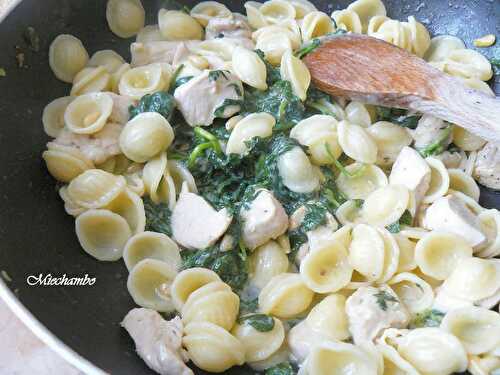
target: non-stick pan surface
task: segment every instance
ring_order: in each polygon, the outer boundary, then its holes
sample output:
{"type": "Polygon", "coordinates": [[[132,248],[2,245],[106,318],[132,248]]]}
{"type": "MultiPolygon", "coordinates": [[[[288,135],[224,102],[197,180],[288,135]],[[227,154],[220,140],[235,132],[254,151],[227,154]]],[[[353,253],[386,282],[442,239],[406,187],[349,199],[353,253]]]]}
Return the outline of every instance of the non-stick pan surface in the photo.
{"type": "MultiPolygon", "coordinates": [[[[59,33],[73,34],[81,39],[90,53],[103,49],[114,49],[128,59],[130,40],[120,40],[108,30],[105,15],[106,0],[24,0],[0,25],[0,67],[6,70],[8,76],[0,79],[0,270],[5,270],[12,280],[7,284],[19,299],[43,324],[72,349],[105,371],[115,374],[148,374],[152,373],[135,354],[132,341],[119,325],[123,317],[134,305],[126,290],[127,271],[122,262],[108,263],[99,262],[86,255],[80,248],[75,235],[73,218],[65,214],[62,203],[57,194],[55,182],[48,174],[40,156],[48,139],[42,130],[41,115],[44,107],[51,99],[67,95],[69,87],[56,80],[48,66],[48,46],[59,33]],[[93,287],[31,287],[27,285],[26,277],[41,274],[96,277],[97,281],[93,287]],[[29,49],[23,36],[28,26],[34,27],[40,38],[40,50],[36,52],[29,49]],[[16,54],[20,52],[24,53],[26,68],[17,67],[16,54]]],[[[463,38],[470,47],[473,39],[488,33],[495,33],[500,36],[500,0],[384,0],[390,16],[399,19],[414,15],[427,26],[434,35],[449,33],[463,38]]],[[[162,7],[174,8],[176,3],[171,1],[143,0],[149,23],[156,23],[157,10],[162,7]]],[[[335,1],[313,0],[318,8],[327,12],[345,7],[350,1],[335,1]]],[[[500,208],[500,195],[482,190],[482,205],[500,208]]],[[[222,1],[235,11],[243,11],[243,1],[222,1]]],[[[483,50],[490,57],[496,54],[500,58],[500,47],[483,50]]],[[[239,369],[234,369],[231,374],[252,373],[239,369]]],[[[192,7],[195,1],[187,0],[181,3],[192,7]]]]}

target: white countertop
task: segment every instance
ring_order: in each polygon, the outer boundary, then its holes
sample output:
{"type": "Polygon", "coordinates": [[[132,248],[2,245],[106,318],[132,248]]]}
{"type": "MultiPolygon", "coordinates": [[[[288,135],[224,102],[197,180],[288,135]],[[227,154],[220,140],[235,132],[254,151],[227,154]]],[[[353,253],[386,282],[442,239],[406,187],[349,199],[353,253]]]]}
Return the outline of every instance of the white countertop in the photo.
{"type": "MultiPolygon", "coordinates": [[[[74,368],[61,358],[42,342],[29,330],[25,326],[10,310],[0,299],[0,374],[5,375],[81,375],[82,373],[74,368]]],[[[0,17],[4,11],[14,0],[0,0],[0,17]]]]}

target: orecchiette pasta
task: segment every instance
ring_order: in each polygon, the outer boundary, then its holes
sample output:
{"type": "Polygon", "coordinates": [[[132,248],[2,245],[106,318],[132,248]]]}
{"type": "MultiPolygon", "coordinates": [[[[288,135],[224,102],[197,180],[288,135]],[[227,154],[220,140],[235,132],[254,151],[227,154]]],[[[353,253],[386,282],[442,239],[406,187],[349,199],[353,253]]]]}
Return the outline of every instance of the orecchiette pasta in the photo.
{"type": "Polygon", "coordinates": [[[231,332],[241,343],[243,345],[245,352],[245,362],[253,362],[262,361],[268,358],[280,349],[285,339],[285,332],[283,324],[279,319],[273,318],[274,322],[274,327],[270,330],[266,332],[260,332],[250,325],[244,323],[235,325],[231,332]]]}
{"type": "Polygon", "coordinates": [[[377,228],[377,230],[381,235],[384,241],[384,248],[385,252],[384,259],[384,265],[381,277],[379,278],[378,283],[385,283],[394,276],[398,268],[399,264],[399,255],[400,251],[397,243],[394,237],[387,229],[383,228],[377,228]]]}
{"type": "Polygon", "coordinates": [[[108,210],[100,210],[91,209],[78,216],[75,222],[76,233],[81,246],[88,254],[101,261],[114,261],[121,258],[125,244],[132,234],[129,226],[124,218],[108,210]]]}
{"type": "Polygon", "coordinates": [[[44,109],[42,117],[42,121],[45,133],[51,137],[56,138],[64,127],[65,126],[64,115],[67,107],[75,98],[68,96],[56,99],[49,103],[44,109]]]}
{"type": "Polygon", "coordinates": [[[128,241],[124,249],[123,259],[129,271],[139,262],[144,259],[156,259],[167,263],[171,265],[173,269],[179,269],[181,261],[179,249],[176,243],[172,241],[169,237],[162,233],[150,232],[144,232],[132,236],[128,241]]]}
{"type": "Polygon", "coordinates": [[[64,114],[64,121],[68,129],[74,133],[81,134],[92,134],[102,130],[111,114],[113,107],[113,101],[109,94],[103,93],[92,93],[84,95],[78,97],[68,105],[64,114]]]}
{"type": "Polygon", "coordinates": [[[391,375],[407,374],[410,375],[419,375],[419,373],[409,362],[402,358],[396,349],[391,346],[384,343],[380,343],[376,345],[378,351],[383,355],[384,369],[384,374],[391,375]]]}
{"type": "Polygon", "coordinates": [[[281,60],[280,71],[281,78],[290,82],[293,90],[296,96],[298,96],[301,100],[305,100],[307,96],[307,91],[309,87],[311,81],[311,77],[309,71],[306,66],[302,61],[302,60],[294,56],[293,55],[291,50],[287,50],[283,55],[281,60]]]}
{"type": "Polygon", "coordinates": [[[273,116],[264,112],[259,113],[254,113],[247,116],[237,123],[231,133],[226,146],[226,154],[243,154],[248,151],[248,145],[245,143],[256,137],[266,138],[272,135],[272,131],[276,121],[273,116]]]}
{"type": "Polygon", "coordinates": [[[259,10],[262,15],[267,23],[278,24],[286,20],[295,19],[296,13],[294,6],[287,1],[281,0],[269,0],[260,6],[259,10]]]}
{"type": "Polygon", "coordinates": [[[334,11],[331,15],[335,22],[338,28],[351,32],[361,34],[362,32],[362,26],[361,21],[359,15],[355,11],[347,9],[340,10],[334,11]]]}
{"type": "Polygon", "coordinates": [[[380,188],[382,188],[388,185],[388,180],[386,175],[377,165],[365,165],[358,163],[354,163],[344,168],[351,175],[341,173],[336,180],[337,185],[342,192],[350,199],[366,199],[371,193],[380,188]]]}
{"type": "Polygon", "coordinates": [[[492,67],[488,59],[476,51],[467,49],[455,49],[450,52],[444,62],[444,71],[452,75],[465,78],[475,78],[484,81],[488,81],[493,75],[492,67]]]}
{"type": "Polygon", "coordinates": [[[459,261],[464,258],[471,257],[473,252],[471,248],[464,239],[457,235],[444,232],[433,231],[418,241],[415,250],[415,260],[421,271],[425,274],[439,280],[445,280],[455,268],[459,261]]]}
{"type": "Polygon", "coordinates": [[[126,182],[122,176],[117,176],[107,172],[97,169],[89,169],[71,181],[67,191],[69,196],[74,203],[82,207],[91,209],[104,207],[109,204],[125,190],[126,182]]]}
{"type": "Polygon", "coordinates": [[[495,209],[486,210],[478,214],[478,218],[482,231],[486,234],[487,242],[485,246],[477,253],[477,256],[485,258],[491,258],[500,255],[500,212],[495,209]]]}
{"type": "Polygon", "coordinates": [[[372,117],[369,110],[367,106],[359,102],[355,101],[351,101],[345,108],[345,119],[351,123],[367,128],[372,124],[372,117]]]}
{"type": "Polygon", "coordinates": [[[190,15],[199,22],[202,26],[206,27],[210,19],[215,18],[232,18],[232,14],[230,10],[223,4],[216,1],[203,1],[196,4],[191,10],[190,15]]]}
{"type": "Polygon", "coordinates": [[[410,195],[408,190],[401,185],[387,185],[376,190],[366,197],[366,199],[361,210],[362,218],[367,222],[375,225],[386,226],[391,224],[397,222],[409,206],[410,195]]]}
{"type": "Polygon", "coordinates": [[[167,163],[168,173],[171,177],[174,183],[175,189],[176,192],[180,192],[184,183],[188,188],[189,192],[195,193],[199,192],[197,190],[196,183],[192,175],[183,163],[175,160],[169,160],[167,163]]]}
{"type": "Polygon", "coordinates": [[[169,203],[169,207],[173,207],[175,205],[176,197],[176,189],[172,179],[168,173],[168,165],[166,153],[164,152],[146,163],[143,170],[142,179],[144,183],[146,192],[154,203],[166,202],[169,203]]]}
{"type": "Polygon", "coordinates": [[[302,21],[300,29],[304,43],[313,39],[334,31],[334,25],[331,18],[326,14],[322,12],[318,11],[312,11],[306,15],[302,21]]]}
{"type": "Polygon", "coordinates": [[[64,186],[59,189],[59,194],[61,198],[64,202],[65,211],[70,215],[76,217],[80,215],[82,213],[86,211],[86,209],[75,204],[69,197],[67,193],[67,186],[64,186]]]}
{"type": "Polygon", "coordinates": [[[320,302],[312,308],[305,320],[308,327],[315,331],[320,333],[327,338],[331,340],[339,341],[348,339],[350,337],[350,333],[348,329],[348,319],[345,310],[345,304],[346,298],[340,294],[331,294],[326,297],[320,302]]]}
{"type": "Polygon", "coordinates": [[[264,33],[259,36],[256,41],[256,48],[264,52],[266,58],[271,64],[275,65],[279,65],[281,61],[283,54],[287,51],[292,49],[292,43],[288,33],[284,32],[279,33],[264,33]]]}
{"type": "Polygon", "coordinates": [[[415,259],[415,251],[416,243],[412,241],[407,237],[400,232],[400,234],[394,235],[396,241],[400,250],[399,263],[397,273],[410,271],[414,270],[417,266],[415,259]]]}
{"type": "Polygon", "coordinates": [[[449,188],[450,180],[448,172],[442,161],[438,159],[431,157],[426,158],[426,160],[431,169],[431,176],[430,185],[423,199],[423,203],[431,203],[435,201],[446,194],[449,188]]]}
{"type": "Polygon", "coordinates": [[[144,232],[146,219],[144,205],[142,200],[138,194],[127,188],[108,204],[104,208],[108,209],[113,212],[118,214],[124,218],[128,223],[133,234],[144,232]]]}
{"type": "Polygon", "coordinates": [[[449,181],[450,179],[449,186],[450,190],[458,191],[470,197],[476,201],[479,201],[480,191],[478,186],[474,179],[469,175],[468,175],[460,169],[448,169],[449,181]]]}
{"type": "Polygon", "coordinates": [[[144,27],[137,33],[136,40],[137,43],[143,43],[152,42],[163,41],[165,40],[162,35],[161,36],[160,30],[158,25],[148,25],[144,27]]]}
{"type": "Polygon", "coordinates": [[[89,57],[88,53],[80,40],[72,35],[63,34],[56,37],[50,46],[49,53],[49,64],[56,77],[61,80],[68,83],[72,83],[74,78],[87,64],[89,57]]]}
{"type": "Polygon", "coordinates": [[[247,1],[244,5],[246,12],[248,21],[250,26],[254,29],[258,29],[267,25],[268,23],[260,11],[260,8],[262,4],[256,1],[247,1]]]}
{"type": "Polygon", "coordinates": [[[331,242],[326,244],[321,248],[309,253],[303,260],[300,265],[300,274],[305,284],[312,290],[318,293],[333,293],[345,287],[350,281],[353,269],[348,260],[348,254],[343,244],[331,242]]]}
{"type": "Polygon", "coordinates": [[[467,367],[467,358],[465,350],[459,340],[454,336],[444,331],[437,328],[418,328],[408,332],[404,337],[399,340],[397,349],[401,356],[416,368],[420,372],[426,374],[448,374],[465,371],[467,367]]]}
{"type": "Polygon", "coordinates": [[[174,139],[174,133],[170,124],[164,117],[157,113],[152,112],[150,113],[141,113],[128,122],[120,135],[120,147],[123,153],[130,159],[137,162],[144,162],[152,158],[168,148],[174,139]]]}
{"type": "Polygon", "coordinates": [[[53,143],[48,143],[48,149],[42,155],[43,158],[47,166],[48,171],[56,180],[67,183],[72,181],[75,178],[87,170],[95,168],[94,163],[90,160],[78,150],[74,148],[53,143]]]}
{"type": "Polygon", "coordinates": [[[483,147],[486,143],[486,141],[479,137],[458,126],[454,126],[453,131],[453,140],[454,144],[458,146],[461,149],[465,151],[477,151],[483,147]]]}
{"type": "Polygon", "coordinates": [[[145,17],[145,11],[140,0],[108,0],[106,12],[106,17],[109,27],[113,33],[122,38],[129,38],[136,34],[144,27],[145,17]]]}
{"type": "Polygon", "coordinates": [[[139,99],[145,95],[160,91],[164,89],[168,89],[168,81],[165,76],[162,67],[159,63],[133,68],[124,73],[120,80],[118,88],[121,95],[124,95],[139,99]]]}
{"type": "Polygon", "coordinates": [[[259,308],[263,313],[273,315],[279,318],[291,318],[295,317],[303,312],[308,308],[312,301],[314,293],[306,285],[302,280],[301,275],[289,273],[284,273],[273,277],[261,291],[258,298],[259,308]]]}
{"type": "Polygon", "coordinates": [[[455,336],[460,340],[468,354],[478,355],[489,352],[497,348],[500,343],[500,314],[483,308],[475,307],[468,307],[466,308],[456,309],[448,312],[442,321],[441,328],[455,336]]]}
{"type": "Polygon", "coordinates": [[[108,91],[110,87],[111,83],[111,77],[104,66],[100,66],[98,67],[87,67],[81,70],[75,77],[73,81],[73,85],[70,94],[73,96],[82,95],[88,93],[108,91]]]}
{"type": "Polygon", "coordinates": [[[184,270],[177,275],[172,284],[170,290],[173,303],[177,311],[181,311],[190,294],[206,284],[216,281],[221,281],[220,277],[213,271],[208,269],[196,267],[184,270]]]}
{"type": "Polygon", "coordinates": [[[431,308],[434,300],[434,293],[432,287],[424,280],[412,273],[406,272],[398,274],[388,281],[388,283],[408,310],[413,314],[421,312],[431,308]]]}
{"type": "Polygon", "coordinates": [[[375,228],[365,224],[357,224],[352,230],[351,235],[352,239],[348,249],[348,260],[353,269],[363,276],[366,280],[371,282],[376,281],[381,278],[384,269],[385,251],[385,245],[384,240],[380,234],[375,228]]]}
{"type": "Polygon", "coordinates": [[[267,90],[267,85],[266,80],[267,74],[265,64],[256,53],[238,45],[232,55],[232,66],[235,73],[241,81],[260,90],[267,90]]]}
{"type": "Polygon", "coordinates": [[[283,181],[283,184],[291,190],[298,193],[309,193],[315,190],[319,187],[319,178],[310,162],[308,157],[300,147],[295,147],[284,153],[278,158],[278,167],[279,173],[283,181]]]}
{"type": "Polygon", "coordinates": [[[288,258],[281,246],[276,241],[269,241],[269,242],[257,248],[252,254],[249,259],[250,265],[250,270],[249,275],[250,279],[250,283],[260,289],[261,289],[275,276],[286,272],[289,268],[289,263],[288,258]]]}
{"type": "Polygon", "coordinates": [[[346,155],[359,162],[363,163],[372,164],[376,162],[377,156],[377,146],[375,142],[367,132],[360,126],[352,124],[346,121],[341,121],[338,125],[338,132],[339,144],[346,155]]]}
{"type": "Polygon", "coordinates": [[[185,335],[182,341],[187,350],[189,357],[195,365],[204,370],[212,372],[222,372],[236,365],[242,365],[245,360],[245,349],[241,342],[230,333],[217,325],[207,322],[194,322],[185,326],[184,331],[185,335]]]}
{"type": "Polygon", "coordinates": [[[429,62],[440,62],[445,60],[449,55],[451,51],[455,50],[466,49],[465,43],[457,37],[449,35],[441,35],[435,37],[431,39],[431,43],[425,55],[425,59],[429,62]]]}
{"type": "Polygon", "coordinates": [[[397,125],[385,121],[381,121],[372,125],[366,130],[375,142],[378,150],[377,159],[377,164],[385,167],[392,165],[403,148],[410,145],[413,140],[407,130],[397,125]]]}
{"type": "Polygon", "coordinates": [[[181,11],[161,9],[158,15],[158,23],[162,37],[169,41],[190,40],[200,40],[203,36],[203,29],[196,19],[181,11]]]}
{"type": "Polygon", "coordinates": [[[155,259],[143,259],[131,269],[127,282],[127,287],[130,294],[136,303],[140,306],[162,312],[171,312],[175,310],[170,295],[170,289],[172,282],[176,276],[177,270],[169,264],[155,259]]]}
{"type": "Polygon", "coordinates": [[[355,200],[348,200],[338,207],[336,213],[336,217],[343,226],[350,224],[358,223],[362,222],[361,217],[361,210],[358,204],[355,200]]]}
{"type": "Polygon", "coordinates": [[[387,14],[385,6],[381,0],[356,0],[346,8],[358,14],[362,24],[363,28],[363,32],[366,32],[369,23],[372,18],[376,16],[386,16],[387,14]]]}
{"type": "Polygon", "coordinates": [[[100,50],[102,51],[95,52],[92,56],[88,62],[88,66],[93,67],[97,67],[102,66],[106,69],[108,73],[112,74],[118,70],[125,62],[123,58],[113,50],[100,50]]]}
{"type": "Polygon", "coordinates": [[[183,321],[186,325],[192,322],[208,322],[219,326],[229,331],[234,326],[239,309],[239,297],[231,289],[228,285],[220,281],[214,281],[202,286],[190,293],[185,303],[182,307],[181,313],[183,321]]]}

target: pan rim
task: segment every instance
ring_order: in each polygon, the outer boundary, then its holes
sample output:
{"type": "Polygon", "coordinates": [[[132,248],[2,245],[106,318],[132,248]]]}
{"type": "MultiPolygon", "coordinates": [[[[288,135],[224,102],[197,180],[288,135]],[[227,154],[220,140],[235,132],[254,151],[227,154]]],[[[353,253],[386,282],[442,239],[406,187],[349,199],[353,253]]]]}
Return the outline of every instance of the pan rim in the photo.
{"type": "Polygon", "coordinates": [[[88,375],[106,375],[108,374],[77,353],[62,341],[42,324],[21,302],[14,294],[2,279],[0,279],[0,298],[18,319],[39,339],[58,355],[79,370],[88,375]]]}

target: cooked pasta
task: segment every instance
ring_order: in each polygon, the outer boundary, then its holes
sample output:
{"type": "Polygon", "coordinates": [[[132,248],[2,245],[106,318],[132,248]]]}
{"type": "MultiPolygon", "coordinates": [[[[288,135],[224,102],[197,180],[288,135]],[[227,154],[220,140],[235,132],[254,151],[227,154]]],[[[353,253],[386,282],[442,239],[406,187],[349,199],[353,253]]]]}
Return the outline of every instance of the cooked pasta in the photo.
{"type": "Polygon", "coordinates": [[[405,19],[391,19],[382,0],[356,0],[344,8],[318,8],[308,0],[244,1],[245,15],[231,11],[229,2],[208,1],[194,2],[191,8],[169,7],[147,16],[140,0],[107,0],[106,19],[113,34],[130,39],[131,60],[119,56],[124,46],[87,52],[79,38],[60,34],[49,46],[49,65],[57,78],[68,83],[66,96],[49,99],[42,116],[43,130],[51,138],[42,156],[48,171],[61,185],[56,189],[67,213],[74,219],[76,236],[84,254],[101,261],[123,260],[128,271],[127,288],[138,316],[133,333],[126,324],[145,363],[158,372],[192,375],[191,367],[216,374],[244,364],[257,373],[315,375],[338,373],[382,375],[450,375],[468,370],[472,375],[491,375],[500,369],[500,260],[500,211],[489,206],[480,184],[498,189],[499,172],[495,145],[455,124],[418,111],[372,105],[350,98],[330,96],[307,68],[310,59],[304,57],[327,40],[348,33],[365,34],[398,46],[452,77],[453,82],[495,98],[488,82],[493,73],[491,61],[456,37],[445,35],[430,38],[434,25],[410,15],[405,19]],[[157,312],[178,316],[165,323],[157,312]]]}

